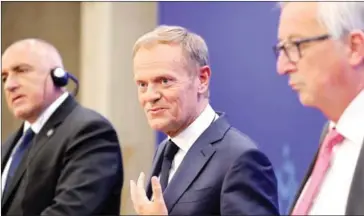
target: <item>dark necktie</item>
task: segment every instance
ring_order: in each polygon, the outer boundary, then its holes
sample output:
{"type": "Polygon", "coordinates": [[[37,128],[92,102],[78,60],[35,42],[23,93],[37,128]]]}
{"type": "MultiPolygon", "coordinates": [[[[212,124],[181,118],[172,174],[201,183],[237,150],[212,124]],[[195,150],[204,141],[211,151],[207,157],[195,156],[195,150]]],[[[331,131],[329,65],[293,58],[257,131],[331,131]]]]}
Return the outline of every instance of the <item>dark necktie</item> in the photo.
{"type": "Polygon", "coordinates": [[[179,148],[177,145],[170,140],[169,140],[165,148],[163,158],[161,171],[160,176],[160,181],[162,189],[162,191],[164,191],[168,184],[169,172],[170,171],[173,159],[176,153],[178,152],[179,148]]]}
{"type": "Polygon", "coordinates": [[[34,136],[34,133],[32,129],[30,127],[25,133],[21,142],[13,155],[11,163],[8,171],[8,175],[6,181],[5,188],[5,192],[8,188],[13,177],[14,176],[19,165],[22,160],[24,154],[30,145],[31,141],[34,136]]]}

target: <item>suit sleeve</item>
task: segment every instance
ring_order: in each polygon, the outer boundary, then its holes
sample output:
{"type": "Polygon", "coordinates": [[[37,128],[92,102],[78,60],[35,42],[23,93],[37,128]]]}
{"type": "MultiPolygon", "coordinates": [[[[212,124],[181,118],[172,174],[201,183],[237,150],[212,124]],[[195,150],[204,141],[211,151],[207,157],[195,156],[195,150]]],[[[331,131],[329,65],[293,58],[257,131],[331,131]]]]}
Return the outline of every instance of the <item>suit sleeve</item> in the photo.
{"type": "Polygon", "coordinates": [[[40,215],[65,216],[85,216],[98,214],[108,197],[113,193],[120,194],[123,178],[121,151],[116,132],[108,122],[104,121],[95,121],[83,127],[70,138],[63,160],[63,166],[60,170],[60,176],[57,183],[55,194],[52,204],[43,211],[40,215]]]}
{"type": "Polygon", "coordinates": [[[279,215],[277,188],[277,181],[271,164],[267,157],[258,150],[250,150],[239,157],[228,171],[222,186],[221,197],[221,215],[279,215]]]}

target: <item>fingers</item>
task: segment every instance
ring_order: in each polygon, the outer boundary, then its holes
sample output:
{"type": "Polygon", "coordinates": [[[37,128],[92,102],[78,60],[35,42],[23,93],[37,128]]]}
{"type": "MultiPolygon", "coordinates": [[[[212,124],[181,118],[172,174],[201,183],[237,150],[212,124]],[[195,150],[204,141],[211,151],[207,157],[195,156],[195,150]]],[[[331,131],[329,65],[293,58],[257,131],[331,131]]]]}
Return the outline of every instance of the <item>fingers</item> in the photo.
{"type": "Polygon", "coordinates": [[[151,180],[152,184],[152,188],[153,194],[154,202],[160,202],[164,203],[163,193],[162,190],[160,182],[158,178],[154,176],[153,176],[151,180]]]}
{"type": "Polygon", "coordinates": [[[130,190],[131,198],[134,203],[135,200],[136,186],[134,181],[132,180],[130,180],[130,190]]]}
{"type": "Polygon", "coordinates": [[[133,203],[134,207],[134,208],[137,212],[138,201],[137,200],[137,188],[136,183],[132,180],[130,180],[130,185],[131,199],[133,203]]]}
{"type": "Polygon", "coordinates": [[[136,183],[132,180],[130,181],[130,185],[131,197],[134,207],[134,208],[138,213],[139,211],[141,206],[142,206],[146,205],[149,200],[148,199],[146,195],[146,193],[144,189],[144,180],[145,176],[143,172],[142,173],[141,172],[136,183]]]}
{"type": "Polygon", "coordinates": [[[145,176],[144,172],[141,172],[138,179],[137,184],[138,187],[140,188],[144,188],[144,182],[145,176]]]}
{"type": "Polygon", "coordinates": [[[132,181],[131,179],[130,184],[131,197],[134,207],[134,208],[138,215],[168,215],[168,211],[164,202],[162,189],[158,177],[153,176],[151,180],[153,196],[153,200],[152,202],[148,200],[144,187],[144,182],[145,176],[143,172],[139,175],[137,182],[132,181]]]}
{"type": "Polygon", "coordinates": [[[140,203],[144,203],[143,204],[148,202],[149,201],[146,195],[146,192],[144,188],[144,184],[145,174],[142,172],[141,172],[138,179],[136,187],[137,187],[137,192],[138,196],[137,196],[140,203]]]}

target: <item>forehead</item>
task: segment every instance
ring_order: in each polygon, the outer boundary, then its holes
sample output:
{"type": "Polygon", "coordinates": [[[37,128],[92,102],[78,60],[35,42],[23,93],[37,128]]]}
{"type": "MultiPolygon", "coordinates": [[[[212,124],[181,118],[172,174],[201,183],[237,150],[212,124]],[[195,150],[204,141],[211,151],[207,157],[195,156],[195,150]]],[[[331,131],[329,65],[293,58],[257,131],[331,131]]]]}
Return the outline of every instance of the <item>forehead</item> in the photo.
{"type": "Polygon", "coordinates": [[[179,45],[161,44],[155,44],[155,45],[143,47],[140,48],[135,55],[134,60],[134,66],[139,66],[153,62],[164,62],[177,63],[181,61],[183,56],[182,55],[182,49],[179,45]]]}
{"type": "Polygon", "coordinates": [[[33,66],[37,66],[41,64],[42,59],[40,57],[39,53],[34,50],[31,46],[27,45],[15,45],[10,47],[6,50],[2,56],[2,69],[4,70],[21,64],[25,64],[33,66]]]}
{"type": "Polygon", "coordinates": [[[289,39],[292,37],[307,37],[326,32],[322,25],[319,24],[317,17],[317,6],[318,6],[316,2],[291,2],[284,6],[281,12],[278,31],[278,38],[281,40],[289,39]]]}
{"type": "Polygon", "coordinates": [[[157,75],[163,73],[167,73],[171,74],[178,71],[181,71],[181,69],[184,69],[184,60],[181,47],[177,45],[158,44],[151,47],[143,47],[138,50],[134,58],[134,75],[136,76],[157,75]]]}

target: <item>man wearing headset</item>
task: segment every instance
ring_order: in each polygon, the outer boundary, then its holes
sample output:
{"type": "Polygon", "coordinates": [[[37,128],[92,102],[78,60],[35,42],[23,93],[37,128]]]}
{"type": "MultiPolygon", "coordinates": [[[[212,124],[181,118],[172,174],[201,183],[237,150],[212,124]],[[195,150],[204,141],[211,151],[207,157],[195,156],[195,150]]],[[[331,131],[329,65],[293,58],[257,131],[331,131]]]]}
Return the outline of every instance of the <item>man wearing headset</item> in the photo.
{"type": "Polygon", "coordinates": [[[16,118],[25,122],[2,146],[1,159],[1,169],[2,215],[83,215],[119,215],[120,209],[120,198],[123,181],[123,175],[121,151],[117,135],[112,125],[99,114],[78,104],[73,97],[63,88],[67,83],[67,73],[62,75],[63,64],[59,53],[50,43],[37,39],[25,39],[10,45],[2,55],[2,79],[7,105],[16,118]]]}

